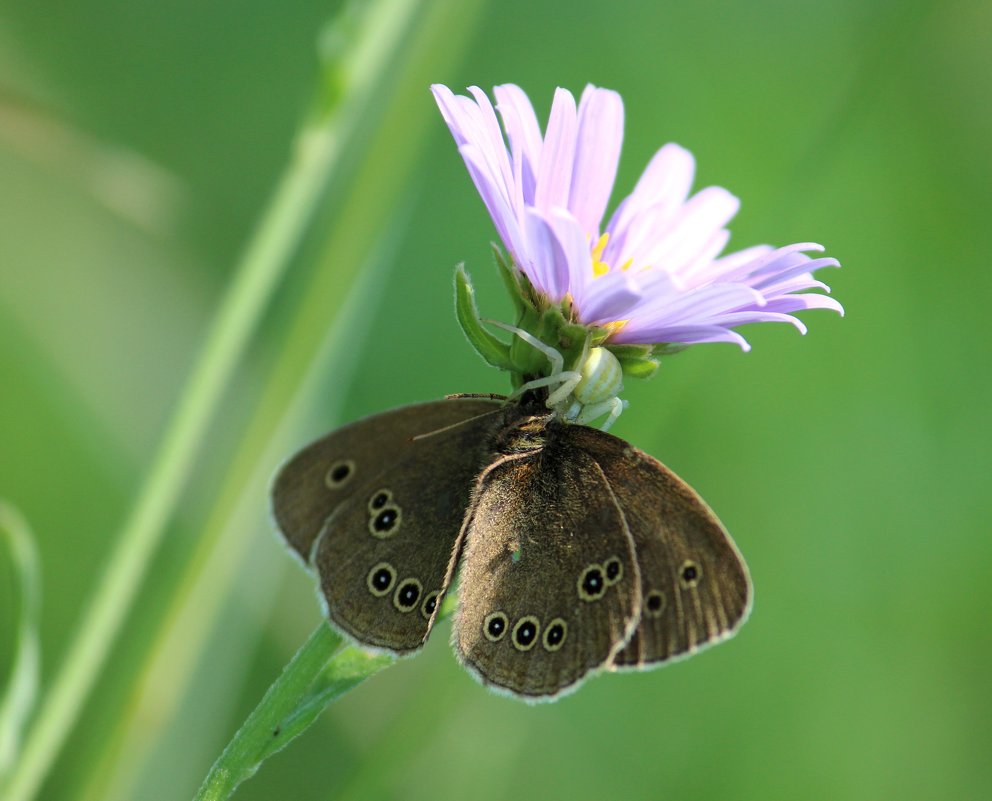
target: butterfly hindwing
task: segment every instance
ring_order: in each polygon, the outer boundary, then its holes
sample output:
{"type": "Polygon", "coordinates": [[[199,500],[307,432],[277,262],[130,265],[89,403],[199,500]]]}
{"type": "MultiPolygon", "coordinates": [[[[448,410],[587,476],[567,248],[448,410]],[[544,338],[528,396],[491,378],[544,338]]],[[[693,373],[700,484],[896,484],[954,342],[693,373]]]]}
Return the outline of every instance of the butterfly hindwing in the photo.
{"type": "Polygon", "coordinates": [[[664,662],[731,635],[746,617],[751,597],[751,587],[745,563],[722,524],[695,491],[659,461],[625,442],[601,431],[578,426],[574,428],[575,442],[600,465],[623,511],[634,542],[641,576],[641,621],[626,647],[613,658],[615,667],[637,667],[664,662]]]}
{"type": "Polygon", "coordinates": [[[289,544],[316,568],[330,619],[340,629],[365,644],[401,653],[417,649],[425,640],[446,583],[449,566],[476,475],[486,463],[494,429],[501,425],[502,404],[489,400],[455,399],[401,408],[358,421],[306,447],[286,464],[275,480],[273,507],[275,517],[289,544]]]}
{"type": "Polygon", "coordinates": [[[486,684],[532,700],[551,697],[576,684],[591,671],[608,663],[628,638],[637,619],[640,590],[633,546],[620,509],[596,461],[567,443],[568,427],[554,422],[546,428],[544,446],[529,453],[507,454],[482,474],[466,526],[457,615],[453,639],[460,660],[486,684]]]}

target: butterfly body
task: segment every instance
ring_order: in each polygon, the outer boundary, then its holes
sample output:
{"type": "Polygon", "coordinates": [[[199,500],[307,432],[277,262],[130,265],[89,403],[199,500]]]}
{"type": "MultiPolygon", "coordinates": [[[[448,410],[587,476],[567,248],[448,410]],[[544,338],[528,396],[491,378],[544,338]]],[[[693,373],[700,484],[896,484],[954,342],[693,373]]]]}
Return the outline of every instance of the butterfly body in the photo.
{"type": "Polygon", "coordinates": [[[483,683],[529,700],[551,699],[600,668],[650,667],[732,634],[746,616],[751,593],[745,565],[718,520],[692,489],[654,459],[611,434],[564,421],[548,410],[541,397],[526,396],[519,402],[468,396],[406,407],[357,421],[304,448],[280,469],[273,486],[273,513],[289,546],[317,572],[330,621],[362,644],[399,653],[415,651],[427,640],[442,600],[460,568],[459,599],[451,638],[459,658],[483,683]]]}

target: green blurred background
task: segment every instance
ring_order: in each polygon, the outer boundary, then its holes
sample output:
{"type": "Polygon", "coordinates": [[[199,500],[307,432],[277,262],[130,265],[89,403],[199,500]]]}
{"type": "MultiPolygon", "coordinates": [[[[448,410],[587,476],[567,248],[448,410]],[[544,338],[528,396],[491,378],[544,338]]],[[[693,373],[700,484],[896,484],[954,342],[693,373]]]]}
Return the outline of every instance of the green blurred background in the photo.
{"type": "MultiPolygon", "coordinates": [[[[519,82],[544,116],[556,84],[579,92],[587,81],[622,92],[628,123],[616,191],[626,193],[657,146],[677,140],[698,157],[698,186],[722,184],[743,198],[732,245],[821,241],[844,267],[825,276],[848,316],[809,312],[805,339],[786,326],[751,328],[751,354],[729,346],[699,346],[666,360],[657,376],[626,389],[631,404],[614,431],[664,461],[695,486],[723,518],[749,563],[757,592],[752,618],[733,641],[687,662],[654,673],[600,676],[560,703],[532,708],[488,693],[457,666],[442,625],[421,655],[395,665],[350,693],[241,789],[237,799],[771,798],[864,799],[987,798],[992,781],[992,544],[987,483],[992,397],[986,307],[992,287],[983,241],[992,205],[992,5],[982,0],[939,2],[529,2],[435,3],[431,13],[456,19],[391,123],[370,122],[405,164],[381,203],[363,193],[360,167],[329,201],[279,287],[213,422],[102,678],[41,792],[44,799],[188,799],[230,736],[320,618],[311,582],[271,536],[265,479],[295,446],[347,419],[449,392],[504,392],[507,380],[480,362],[455,328],[451,269],[463,259],[475,280],[484,314],[509,315],[487,248],[494,232],[426,86],[519,82]],[[316,286],[331,287],[317,339],[332,332],[291,408],[279,401],[288,335],[316,286]],[[365,245],[322,252],[321,230],[346,225],[365,245]],[[246,429],[277,426],[280,434],[245,452],[246,429]]],[[[145,476],[243,250],[291,153],[293,136],[319,84],[316,41],[339,7],[329,2],[129,3],[76,0],[53,4],[2,1],[0,9],[0,496],[19,507],[36,533],[44,569],[43,680],[51,681],[145,476]]],[[[16,594],[5,557],[0,570],[0,677],[8,672],[16,594]]]]}

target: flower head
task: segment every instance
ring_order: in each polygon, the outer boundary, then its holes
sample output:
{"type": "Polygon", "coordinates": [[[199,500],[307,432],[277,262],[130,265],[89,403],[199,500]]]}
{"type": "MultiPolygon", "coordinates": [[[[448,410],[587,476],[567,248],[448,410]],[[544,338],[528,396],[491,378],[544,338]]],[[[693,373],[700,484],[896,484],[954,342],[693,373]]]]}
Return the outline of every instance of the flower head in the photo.
{"type": "Polygon", "coordinates": [[[530,101],[520,88],[510,84],[495,87],[496,108],[480,88],[470,87],[471,97],[456,95],[441,84],[431,88],[475,184],[514,263],[547,305],[566,304],[575,323],[606,331],[608,343],[616,345],[731,341],[748,350],[747,341],[732,328],[749,322],[788,321],[805,334],[805,325],[791,313],[804,309],[827,308],[843,313],[842,305],[826,295],[803,290],[830,290],[811,274],[820,267],[839,266],[833,258],[812,258],[805,253],[824,250],[819,244],[805,243],[776,248],[762,245],[720,256],[730,236],[725,227],[736,212],[740,201],[722,187],[709,187],[690,195],[695,163],[690,152],[672,143],[657,151],[629,196],[621,201],[604,225],[604,217],[616,175],[623,133],[623,104],[616,92],[587,85],[577,106],[570,92],[557,88],[546,129],[543,135],[530,101]]]}

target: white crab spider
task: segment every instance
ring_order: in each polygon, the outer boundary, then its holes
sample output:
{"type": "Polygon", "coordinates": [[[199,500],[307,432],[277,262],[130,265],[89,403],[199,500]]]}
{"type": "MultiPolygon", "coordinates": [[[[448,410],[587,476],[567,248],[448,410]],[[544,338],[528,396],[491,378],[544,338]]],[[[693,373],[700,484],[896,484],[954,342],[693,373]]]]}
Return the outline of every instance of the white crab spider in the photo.
{"type": "Polygon", "coordinates": [[[584,356],[578,370],[564,370],[564,359],[561,353],[524,330],[496,321],[486,321],[492,324],[512,332],[546,356],[551,366],[551,373],[547,376],[527,381],[511,394],[511,398],[518,397],[528,390],[544,387],[555,387],[548,396],[545,404],[561,417],[578,424],[586,424],[604,415],[609,415],[601,427],[604,432],[615,422],[627,404],[617,396],[622,389],[622,368],[616,357],[608,349],[597,347],[582,350],[584,356]]]}

